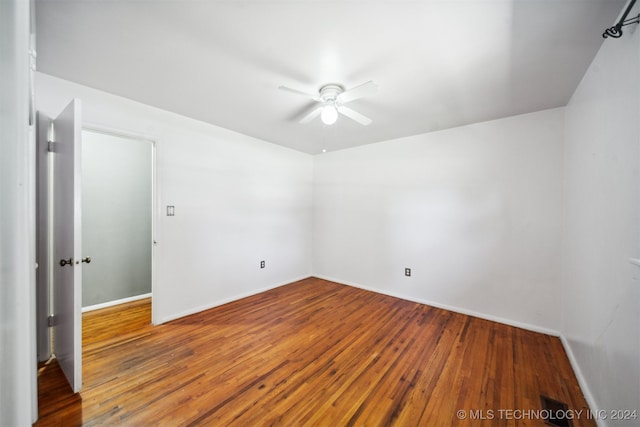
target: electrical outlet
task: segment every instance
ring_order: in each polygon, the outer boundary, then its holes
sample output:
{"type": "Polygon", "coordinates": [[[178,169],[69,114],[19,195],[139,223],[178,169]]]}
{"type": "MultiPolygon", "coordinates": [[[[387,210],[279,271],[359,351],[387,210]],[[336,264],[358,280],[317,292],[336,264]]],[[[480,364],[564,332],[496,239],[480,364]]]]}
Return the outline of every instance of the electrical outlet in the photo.
{"type": "Polygon", "coordinates": [[[265,268],[265,262],[263,259],[260,263],[260,267],[261,269],[265,268]]]}
{"type": "Polygon", "coordinates": [[[167,216],[175,216],[175,206],[171,205],[167,205],[167,216]]]}
{"type": "Polygon", "coordinates": [[[405,268],[405,276],[410,277],[411,275],[411,268],[405,268]]]}

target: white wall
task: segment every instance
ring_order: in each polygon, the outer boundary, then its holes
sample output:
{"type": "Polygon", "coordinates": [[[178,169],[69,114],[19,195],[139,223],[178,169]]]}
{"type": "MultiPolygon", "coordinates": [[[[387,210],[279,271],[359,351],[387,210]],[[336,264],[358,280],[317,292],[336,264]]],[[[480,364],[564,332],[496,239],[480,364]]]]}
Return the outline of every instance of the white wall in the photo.
{"type": "Polygon", "coordinates": [[[153,295],[153,314],[155,323],[162,322],[268,288],[309,276],[311,272],[311,203],[312,157],[308,155],[89,88],[39,73],[36,78],[37,109],[55,116],[73,96],[83,100],[83,116],[87,123],[145,137],[156,141],[158,199],[156,233],[157,240],[153,295]],[[175,205],[175,217],[165,217],[166,205],[175,205]],[[259,260],[266,260],[266,269],[259,269],[259,260]]]}
{"type": "MultiPolygon", "coordinates": [[[[563,333],[568,348],[591,400],[592,409],[623,409],[640,410],[640,267],[630,263],[629,258],[640,258],[640,219],[638,205],[640,201],[639,161],[640,123],[640,30],[626,27],[622,38],[606,40],[566,108],[565,193],[563,287],[563,333]]],[[[631,425],[627,422],[602,422],[609,425],[631,425]]]]}
{"type": "Polygon", "coordinates": [[[91,256],[91,263],[83,264],[82,279],[82,306],[86,307],[151,293],[152,273],[152,164],[153,142],[84,130],[82,134],[82,240],[83,256],[91,256]]]}
{"type": "Polygon", "coordinates": [[[563,109],[555,109],[339,151],[316,156],[314,178],[314,275],[369,288],[378,291],[532,328],[554,332],[560,328],[560,260],[563,109]],[[404,277],[404,267],[412,267],[412,277],[404,277]]]}
{"type": "Polygon", "coordinates": [[[34,129],[29,124],[29,104],[30,94],[29,81],[30,15],[31,3],[24,1],[0,1],[0,268],[0,426],[29,426],[35,419],[37,404],[35,326],[35,156],[34,129]]]}

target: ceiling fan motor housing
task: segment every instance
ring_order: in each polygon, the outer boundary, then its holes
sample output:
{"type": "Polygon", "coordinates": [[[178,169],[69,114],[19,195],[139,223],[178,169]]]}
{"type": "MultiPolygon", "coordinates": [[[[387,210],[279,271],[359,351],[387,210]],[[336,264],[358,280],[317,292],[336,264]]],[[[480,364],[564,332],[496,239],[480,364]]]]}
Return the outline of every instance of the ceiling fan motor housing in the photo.
{"type": "Polygon", "coordinates": [[[336,84],[328,84],[321,87],[319,91],[321,99],[323,103],[330,103],[335,104],[339,95],[344,92],[344,88],[340,85],[336,84]]]}

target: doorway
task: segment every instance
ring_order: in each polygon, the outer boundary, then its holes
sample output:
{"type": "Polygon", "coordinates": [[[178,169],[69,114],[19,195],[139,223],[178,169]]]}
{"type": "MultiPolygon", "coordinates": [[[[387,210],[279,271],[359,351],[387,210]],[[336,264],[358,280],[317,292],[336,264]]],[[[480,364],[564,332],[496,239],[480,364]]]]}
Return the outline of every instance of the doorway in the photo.
{"type": "MultiPolygon", "coordinates": [[[[155,142],[148,139],[97,128],[82,128],[80,99],[74,99],[53,119],[38,111],[37,118],[37,148],[36,152],[37,192],[36,198],[37,246],[36,316],[38,361],[46,366],[54,356],[73,391],[78,392],[82,387],[82,307],[107,306],[147,297],[147,306],[150,313],[154,274],[156,206],[155,165],[155,142]],[[128,251],[126,259],[110,258],[103,249],[110,248],[118,252],[140,246],[138,251],[128,251]],[[124,221],[124,231],[114,225],[118,215],[126,220],[138,218],[139,222],[124,221]],[[96,254],[89,254],[83,250],[83,231],[87,232],[86,246],[96,254]],[[82,150],[86,151],[86,168],[82,167],[82,150]],[[131,161],[137,158],[136,151],[143,154],[143,162],[131,161]],[[94,183],[83,188],[83,174],[87,175],[87,183],[94,183]],[[87,289],[81,284],[87,270],[87,289]],[[95,283],[96,271],[100,271],[100,282],[95,283]],[[96,232],[99,238],[92,241],[90,236],[96,232]],[[94,216],[92,211],[103,217],[104,221],[94,216]],[[87,293],[89,298],[83,301],[82,293],[87,293]],[[111,199],[109,193],[122,196],[111,199]],[[137,214],[142,212],[145,218],[140,220],[137,214]],[[145,205],[138,209],[137,201],[145,205]],[[84,191],[87,203],[82,202],[84,191]],[[83,208],[87,211],[83,222],[83,208]],[[139,264],[137,271],[131,264],[139,264]],[[83,137],[89,142],[83,144],[83,137]]],[[[149,312],[147,323],[152,325],[152,317],[149,312]]]]}
{"type": "Polygon", "coordinates": [[[154,163],[155,143],[149,140],[92,128],[82,128],[82,252],[92,259],[82,269],[82,311],[85,312],[152,297],[154,222],[153,213],[154,191],[154,163]]]}

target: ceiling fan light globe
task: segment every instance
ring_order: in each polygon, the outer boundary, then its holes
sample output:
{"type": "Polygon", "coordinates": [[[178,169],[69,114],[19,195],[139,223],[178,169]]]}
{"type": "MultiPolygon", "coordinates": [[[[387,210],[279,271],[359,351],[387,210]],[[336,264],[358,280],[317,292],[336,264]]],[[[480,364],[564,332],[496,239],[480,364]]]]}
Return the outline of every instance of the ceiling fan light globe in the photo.
{"type": "Polygon", "coordinates": [[[337,120],[338,116],[338,112],[334,105],[328,105],[324,107],[323,108],[321,114],[321,119],[323,123],[327,125],[331,125],[335,123],[337,120]]]}

